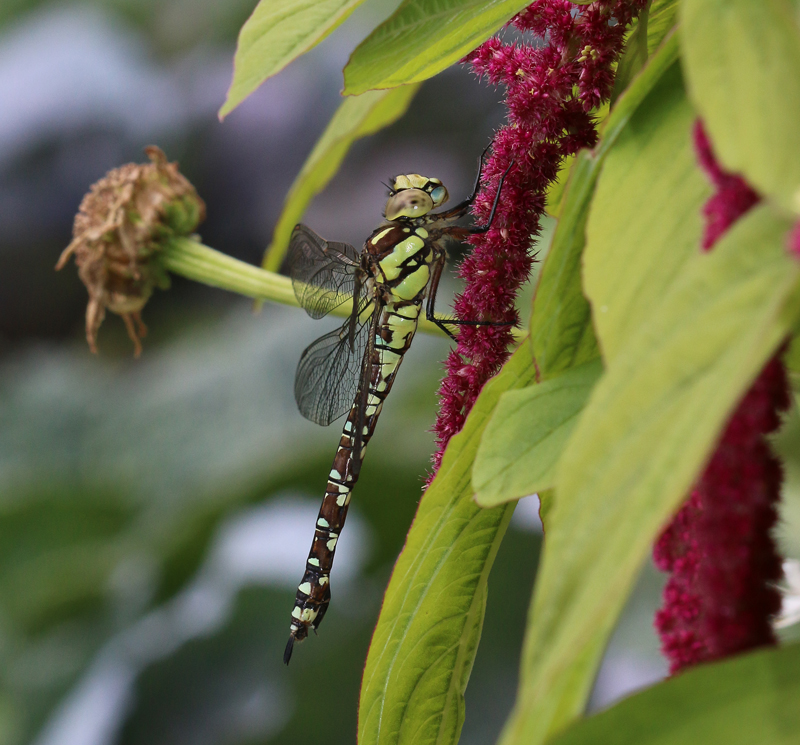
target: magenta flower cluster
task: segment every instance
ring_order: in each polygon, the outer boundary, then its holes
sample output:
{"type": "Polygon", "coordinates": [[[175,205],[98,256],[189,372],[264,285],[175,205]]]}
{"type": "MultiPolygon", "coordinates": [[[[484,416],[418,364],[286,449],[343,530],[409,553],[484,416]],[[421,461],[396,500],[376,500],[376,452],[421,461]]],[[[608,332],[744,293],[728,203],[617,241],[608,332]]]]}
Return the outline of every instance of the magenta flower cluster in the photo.
{"type": "MultiPolygon", "coordinates": [[[[770,531],[776,522],[782,475],[780,465],[770,451],[765,436],[779,428],[780,414],[789,405],[788,380],[779,354],[769,362],[731,416],[713,456],[686,502],[656,543],[653,559],[660,570],[671,572],[655,622],[672,674],[692,665],[776,642],[770,621],[780,608],[780,595],[774,584],[782,575],[781,562],[770,531]]],[[[709,250],[733,223],[759,201],[759,197],[739,175],[726,173],[716,161],[703,126],[698,122],[694,134],[698,160],[717,190],[702,210],[706,220],[703,247],[709,250]]]]}
{"type": "MultiPolygon", "coordinates": [[[[575,5],[565,0],[537,0],[510,22],[520,31],[535,34],[541,44],[507,43],[492,37],[467,58],[476,73],[506,87],[507,124],[497,132],[484,172],[483,186],[472,210],[478,223],[487,220],[500,176],[510,167],[492,229],[471,239],[473,249],[458,271],[465,282],[464,291],[456,298],[455,311],[460,319],[518,323],[514,302],[518,289],[527,278],[532,264],[531,243],[539,231],[547,190],[556,177],[564,158],[596,143],[597,135],[591,111],[609,98],[613,83],[613,67],[622,52],[625,30],[647,0],[600,0],[589,5],[575,5]]],[[[457,346],[446,362],[447,373],[440,389],[441,407],[435,426],[438,448],[434,461],[437,470],[449,439],[460,430],[482,386],[507,359],[512,327],[508,326],[461,327],[457,346]]]]}
{"type": "Polygon", "coordinates": [[[760,201],[760,197],[740,175],[729,173],[723,170],[715,158],[711,145],[702,123],[698,120],[695,124],[693,133],[698,161],[716,190],[703,207],[703,214],[705,218],[705,227],[702,242],[703,249],[709,250],[734,222],[760,201]]]}
{"type": "Polygon", "coordinates": [[[664,590],[663,605],[656,615],[656,626],[662,638],[662,651],[668,659],[673,673],[698,662],[709,661],[775,642],[770,619],[780,610],[780,594],[774,585],[782,576],[781,561],[770,532],[777,519],[776,507],[782,478],[780,464],[770,452],[764,436],[779,427],[779,412],[788,407],[787,382],[784,367],[776,357],[766,366],[731,418],[710,463],[685,504],[656,544],[654,555],[658,568],[672,573],[664,590]]]}

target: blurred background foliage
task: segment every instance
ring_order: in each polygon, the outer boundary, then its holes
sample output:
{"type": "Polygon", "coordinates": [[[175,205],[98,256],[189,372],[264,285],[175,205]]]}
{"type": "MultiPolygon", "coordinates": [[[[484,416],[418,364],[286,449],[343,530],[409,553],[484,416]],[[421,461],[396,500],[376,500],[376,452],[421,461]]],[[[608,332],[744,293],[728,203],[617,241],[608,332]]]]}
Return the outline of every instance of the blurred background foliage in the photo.
{"type": "MultiPolygon", "coordinates": [[[[91,357],[83,340],[84,289],[72,270],[54,274],[53,264],[70,239],[72,218],[88,185],[124,161],[143,161],[142,146],[158,143],[193,182],[209,207],[201,233],[205,244],[258,264],[290,184],[339,101],[341,70],[351,49],[397,4],[386,0],[368,2],[325,42],[273,78],[220,125],[215,116],[230,80],[236,35],[254,0],[102,0],[52,3],[41,0],[4,0],[0,16],[0,744],[75,745],[227,745],[304,742],[312,736],[331,744],[353,742],[361,669],[387,578],[413,516],[430,460],[437,387],[448,344],[443,338],[418,337],[370,449],[333,576],[334,600],[320,635],[298,649],[288,670],[281,663],[295,586],[299,579],[339,428],[320,429],[297,414],[291,390],[295,364],[303,348],[335,322],[316,324],[296,309],[267,306],[255,316],[249,301],[176,278],[170,292],[157,292],[144,313],[151,330],[142,359],[134,361],[121,321],[111,316],[100,331],[100,357],[91,357]]],[[[498,94],[456,68],[426,83],[401,122],[356,145],[338,174],[304,219],[324,236],[360,244],[380,215],[384,194],[380,182],[393,173],[417,171],[441,177],[455,199],[469,191],[478,155],[503,117],[498,94]]],[[[534,498],[521,502],[492,572],[484,635],[467,694],[464,744],[493,742],[513,702],[523,626],[541,538],[534,498]]],[[[650,623],[662,580],[648,567],[610,646],[593,698],[595,708],[664,675],[650,623]]],[[[800,468],[789,469],[795,506],[800,502],[800,468]]],[[[797,453],[797,424],[785,448],[797,453]]]]}

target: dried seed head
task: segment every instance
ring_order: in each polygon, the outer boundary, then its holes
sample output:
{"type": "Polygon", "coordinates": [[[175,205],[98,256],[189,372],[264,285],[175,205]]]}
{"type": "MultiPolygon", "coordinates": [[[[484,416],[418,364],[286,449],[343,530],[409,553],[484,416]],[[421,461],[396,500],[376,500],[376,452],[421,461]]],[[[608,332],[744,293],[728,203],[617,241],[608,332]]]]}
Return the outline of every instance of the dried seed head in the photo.
{"type": "Polygon", "coordinates": [[[168,163],[165,154],[158,147],[150,146],[144,149],[151,162],[146,164],[129,163],[111,171],[93,185],[82,201],[73,225],[73,240],[62,254],[56,266],[59,271],[74,254],[79,276],[87,288],[89,297],[86,315],[86,335],[91,351],[96,352],[96,336],[107,309],[122,316],[138,357],[141,351],[140,339],[147,331],[139,315],[156,286],[167,288],[168,276],[156,258],[164,241],[172,237],[190,234],[205,217],[205,205],[190,182],[179,173],[177,163],[168,163]]]}

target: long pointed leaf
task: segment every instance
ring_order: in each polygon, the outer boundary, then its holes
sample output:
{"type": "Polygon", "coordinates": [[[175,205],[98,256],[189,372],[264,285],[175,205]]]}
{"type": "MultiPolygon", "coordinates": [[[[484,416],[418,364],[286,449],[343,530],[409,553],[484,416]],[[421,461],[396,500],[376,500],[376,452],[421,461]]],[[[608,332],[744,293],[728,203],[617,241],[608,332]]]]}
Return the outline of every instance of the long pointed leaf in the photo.
{"type": "Polygon", "coordinates": [[[800,723],[800,643],[744,655],[720,662],[696,667],[625,700],[608,710],[578,723],[562,735],[552,739],[551,745],[682,745],[688,743],[724,743],[728,745],[790,745],[797,743],[800,723]]]}
{"type": "Polygon", "coordinates": [[[472,502],[470,470],[483,428],[502,392],[529,384],[535,375],[527,343],[523,343],[498,375],[483,388],[462,431],[451,440],[436,478],[426,490],[391,578],[365,666],[359,710],[359,744],[380,745],[435,743],[442,745],[457,742],[464,716],[463,695],[472,666],[483,621],[488,574],[513,510],[513,505],[485,511],[472,502]]]}
{"type": "Polygon", "coordinates": [[[429,0],[405,0],[393,15],[375,29],[354,51],[344,71],[345,95],[356,95],[372,89],[383,89],[426,80],[457,62],[498,30],[515,15],[529,4],[529,0],[440,0],[432,4],[429,0]]]}
{"type": "Polygon", "coordinates": [[[273,271],[278,271],[285,254],[293,228],[301,218],[311,200],[325,187],[337,171],[354,141],[374,133],[394,122],[404,114],[419,86],[403,86],[389,91],[374,91],[345,99],[337,110],[309,156],[288,192],[281,214],[276,224],[272,240],[265,254],[263,268],[273,271]]]}
{"type": "Polygon", "coordinates": [[[218,113],[221,120],[267,79],[281,70],[294,59],[306,52],[321,41],[347,18],[364,0],[260,0],[253,13],[240,30],[234,61],[234,75],[225,102],[218,113]]]}
{"type": "Polygon", "coordinates": [[[483,434],[475,460],[472,479],[476,502],[483,507],[491,507],[554,487],[558,462],[593,387],[602,373],[602,363],[597,359],[542,383],[503,394],[483,434]]]}
{"type": "Polygon", "coordinates": [[[662,46],[615,104],[604,124],[602,139],[595,152],[580,151],[572,168],[558,223],[534,298],[530,329],[533,354],[543,381],[572,366],[591,360],[598,354],[589,305],[584,296],[581,281],[581,265],[585,236],[586,222],[597,179],[608,153],[642,102],[666,72],[676,63],[678,49],[677,38],[673,35],[665,40],[662,46]]]}
{"type": "Polygon", "coordinates": [[[596,329],[605,359],[613,358],[633,329],[646,320],[688,258],[697,253],[702,228],[700,206],[710,194],[711,188],[696,164],[691,135],[695,114],[685,97],[679,68],[675,64],[665,77],[644,118],[637,119],[637,126],[629,128],[619,136],[612,156],[607,159],[594,199],[588,231],[593,243],[584,258],[585,289],[593,304],[596,329]],[[631,220],[620,220],[620,209],[636,213],[631,220]],[[640,190],[646,186],[648,198],[642,199],[640,190]]]}

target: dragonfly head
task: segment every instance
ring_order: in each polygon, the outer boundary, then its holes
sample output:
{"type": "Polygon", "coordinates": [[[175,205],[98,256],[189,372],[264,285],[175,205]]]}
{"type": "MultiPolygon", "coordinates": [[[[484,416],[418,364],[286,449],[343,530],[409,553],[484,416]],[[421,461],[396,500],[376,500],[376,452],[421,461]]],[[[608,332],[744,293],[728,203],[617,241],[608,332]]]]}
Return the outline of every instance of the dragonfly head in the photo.
{"type": "Polygon", "coordinates": [[[448,192],[439,179],[422,176],[418,174],[398,175],[391,180],[390,193],[384,212],[386,219],[391,221],[401,217],[418,217],[426,214],[446,202],[449,198],[448,192]]]}

